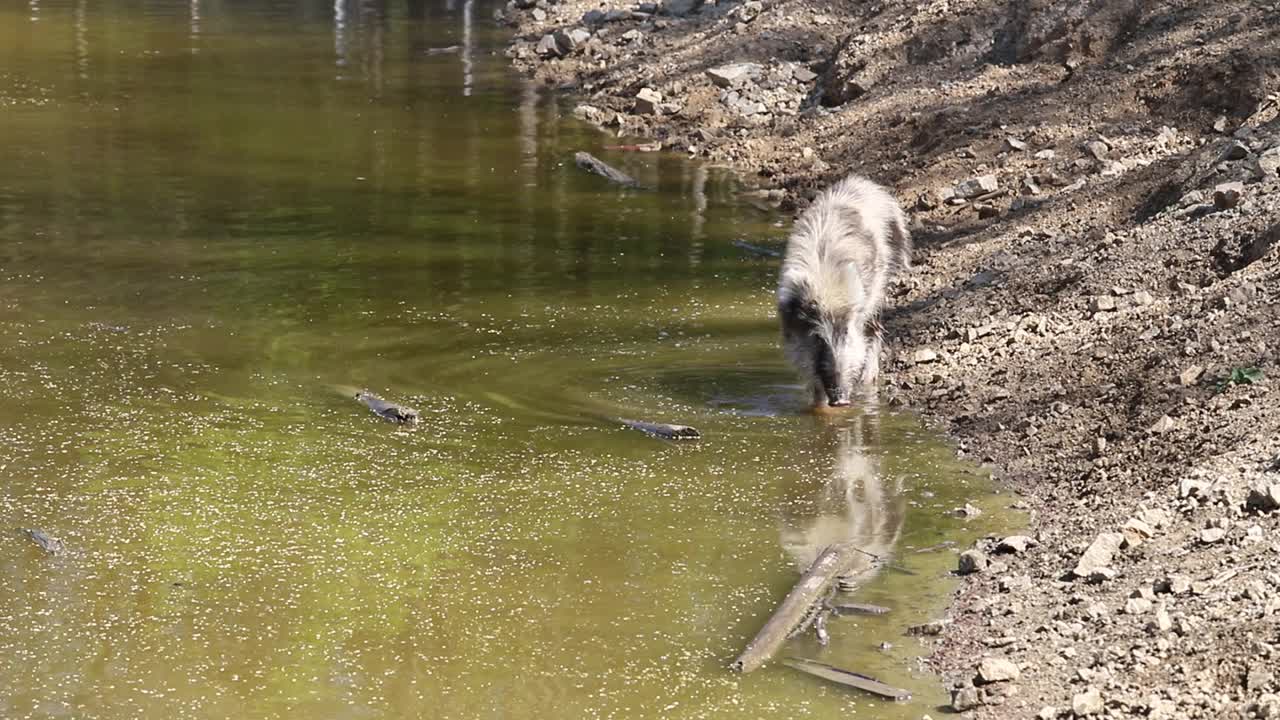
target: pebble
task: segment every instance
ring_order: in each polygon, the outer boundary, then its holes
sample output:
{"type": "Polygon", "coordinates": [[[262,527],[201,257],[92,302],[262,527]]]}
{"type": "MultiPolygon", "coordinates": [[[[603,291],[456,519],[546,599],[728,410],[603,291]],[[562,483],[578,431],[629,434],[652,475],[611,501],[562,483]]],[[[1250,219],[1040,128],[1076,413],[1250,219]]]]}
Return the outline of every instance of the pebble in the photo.
{"type": "Polygon", "coordinates": [[[1033,157],[1040,160],[1053,160],[1056,156],[1056,152],[1052,149],[1044,149],[1035,153],[1033,157]]]}
{"type": "Polygon", "coordinates": [[[1175,421],[1167,415],[1162,415],[1153,425],[1148,428],[1148,432],[1152,434],[1163,434],[1172,431],[1176,425],[1175,421]]]}
{"type": "Polygon", "coordinates": [[[1152,607],[1152,602],[1146,598],[1140,597],[1132,597],[1127,600],[1125,606],[1124,610],[1126,614],[1135,615],[1139,615],[1144,614],[1150,611],[1152,607]]]}
{"type": "Polygon", "coordinates": [[[1016,151],[1025,151],[1028,147],[1025,142],[1012,136],[1008,136],[1005,141],[1009,149],[1016,151]]]}
{"type": "Polygon", "coordinates": [[[1274,176],[1280,173],[1280,146],[1276,146],[1264,151],[1259,156],[1256,163],[1256,168],[1259,175],[1266,176],[1274,176]]]}
{"type": "Polygon", "coordinates": [[[1090,307],[1092,313],[1110,312],[1116,310],[1118,306],[1114,297],[1110,296],[1099,296],[1092,299],[1090,307]]]}
{"type": "Polygon", "coordinates": [[[1249,150],[1248,146],[1239,141],[1232,141],[1227,146],[1222,153],[1220,157],[1221,161],[1235,161],[1245,159],[1249,154],[1249,150]]]}
{"type": "Polygon", "coordinates": [[[1090,141],[1083,144],[1083,149],[1096,160],[1100,162],[1106,160],[1109,152],[1107,144],[1098,140],[1090,141]]]}

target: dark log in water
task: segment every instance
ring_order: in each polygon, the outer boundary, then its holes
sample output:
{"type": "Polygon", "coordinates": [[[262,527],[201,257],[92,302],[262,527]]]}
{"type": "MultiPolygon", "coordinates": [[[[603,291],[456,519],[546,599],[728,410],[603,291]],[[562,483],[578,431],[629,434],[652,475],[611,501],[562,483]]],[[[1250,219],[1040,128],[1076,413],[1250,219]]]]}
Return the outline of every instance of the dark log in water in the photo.
{"type": "Polygon", "coordinates": [[[64,551],[65,547],[62,541],[54,537],[39,529],[25,529],[22,531],[45,552],[51,554],[58,554],[64,551]]]}
{"type": "Polygon", "coordinates": [[[868,676],[810,660],[798,658],[788,658],[781,661],[786,665],[795,669],[835,682],[862,690],[879,696],[897,701],[909,700],[912,696],[908,691],[888,685],[868,676]]]}
{"type": "Polygon", "coordinates": [[[828,595],[840,574],[850,567],[855,556],[865,552],[851,543],[847,542],[833,545],[824,550],[809,567],[761,629],[730,667],[735,670],[746,673],[759,668],[773,656],[787,639],[793,635],[796,627],[812,620],[814,607],[828,595]]]}
{"type": "Polygon", "coordinates": [[[882,615],[890,612],[890,608],[876,605],[860,603],[840,603],[832,605],[832,609],[836,614],[843,615],[882,615]]]}
{"type": "Polygon", "coordinates": [[[614,183],[628,187],[638,187],[638,182],[632,177],[594,157],[588,153],[579,151],[575,155],[575,162],[579,168],[600,176],[614,183]]]}
{"type": "Polygon", "coordinates": [[[781,258],[784,254],[780,251],[756,245],[739,240],[731,242],[734,246],[751,253],[758,255],[774,258],[781,258]]]}
{"type": "Polygon", "coordinates": [[[659,423],[655,423],[617,418],[618,422],[629,428],[637,430],[653,436],[668,440],[678,441],[695,440],[701,437],[700,432],[694,428],[687,426],[659,423]]]}
{"type": "Polygon", "coordinates": [[[355,395],[355,399],[366,405],[372,412],[389,421],[398,424],[415,424],[419,418],[418,412],[412,408],[384,401],[377,396],[362,390],[355,395]]]}

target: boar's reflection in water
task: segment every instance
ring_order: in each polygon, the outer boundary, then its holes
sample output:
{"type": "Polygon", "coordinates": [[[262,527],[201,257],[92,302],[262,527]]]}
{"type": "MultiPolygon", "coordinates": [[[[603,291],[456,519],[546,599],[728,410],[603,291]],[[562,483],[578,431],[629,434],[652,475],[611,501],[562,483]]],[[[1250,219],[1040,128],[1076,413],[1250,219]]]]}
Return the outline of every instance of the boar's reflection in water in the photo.
{"type": "Polygon", "coordinates": [[[823,451],[832,454],[832,472],[826,483],[805,503],[792,505],[784,517],[780,533],[782,546],[802,574],[824,550],[834,544],[849,541],[868,554],[855,554],[848,572],[840,577],[840,589],[851,590],[873,578],[882,564],[876,558],[888,559],[891,555],[902,531],[905,509],[901,476],[887,477],[881,472],[880,459],[866,453],[867,443],[879,433],[879,418],[873,414],[822,422],[838,423],[821,428],[820,435],[823,451]]]}

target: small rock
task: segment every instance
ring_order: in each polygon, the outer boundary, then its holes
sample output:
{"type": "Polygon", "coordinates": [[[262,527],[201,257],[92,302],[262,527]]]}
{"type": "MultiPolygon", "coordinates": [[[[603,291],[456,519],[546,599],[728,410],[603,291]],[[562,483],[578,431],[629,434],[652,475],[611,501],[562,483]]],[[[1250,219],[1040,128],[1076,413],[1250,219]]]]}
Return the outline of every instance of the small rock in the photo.
{"type": "Polygon", "coordinates": [[[999,184],[997,178],[993,175],[983,175],[963,181],[955,186],[954,191],[955,197],[960,198],[967,199],[979,196],[999,189],[999,184]]]}
{"type": "Polygon", "coordinates": [[[1136,547],[1154,536],[1155,532],[1148,524],[1137,518],[1130,518],[1122,528],[1122,533],[1125,537],[1125,543],[1126,547],[1136,547]]]}
{"type": "Polygon", "coordinates": [[[1000,541],[996,548],[996,552],[1005,553],[1024,553],[1028,547],[1033,547],[1037,544],[1035,540],[1027,536],[1019,535],[1013,535],[1005,538],[1000,541]]]}
{"type": "Polygon", "coordinates": [[[744,23],[749,23],[758,17],[763,10],[763,4],[758,0],[750,0],[742,5],[738,13],[740,21],[744,23]]]}
{"type": "Polygon", "coordinates": [[[732,63],[707,70],[706,74],[716,86],[723,88],[729,88],[740,85],[761,75],[762,67],[757,63],[732,63]]]}
{"type": "Polygon", "coordinates": [[[1172,621],[1166,609],[1162,605],[1156,609],[1154,617],[1149,624],[1149,628],[1160,633],[1167,633],[1172,627],[1172,621]]]}
{"type": "Polygon", "coordinates": [[[1015,137],[1010,136],[1005,139],[1006,144],[1009,149],[1016,151],[1025,151],[1028,147],[1025,142],[1015,137]]]}
{"type": "Polygon", "coordinates": [[[1107,144],[1098,140],[1083,143],[1083,147],[1086,152],[1097,161],[1101,162],[1107,159],[1109,151],[1107,144]]]}
{"type": "Polygon", "coordinates": [[[1273,682],[1275,676],[1263,665],[1253,665],[1248,671],[1246,675],[1245,684],[1248,690],[1257,692],[1273,682]]]}
{"type": "Polygon", "coordinates": [[[581,21],[584,25],[590,26],[604,24],[606,17],[606,13],[598,9],[591,9],[582,16],[581,21]]]}
{"type": "Polygon", "coordinates": [[[1179,483],[1179,498],[1184,499],[1194,497],[1207,498],[1209,486],[1206,481],[1196,478],[1184,478],[1179,483]]]}
{"type": "Polygon", "coordinates": [[[1036,716],[1036,720],[1054,720],[1057,716],[1057,709],[1052,706],[1043,706],[1036,716]]]}
{"type": "Polygon", "coordinates": [[[662,101],[662,95],[650,88],[641,88],[635,98],[634,113],[644,115],[655,115],[660,113],[659,106],[662,101]]]}
{"type": "Polygon", "coordinates": [[[1102,567],[1094,570],[1087,576],[1086,580],[1091,583],[1096,584],[1100,584],[1114,580],[1119,575],[1114,569],[1107,567],[1102,567]]]}
{"type": "Polygon", "coordinates": [[[1150,611],[1152,607],[1152,602],[1146,598],[1140,597],[1134,597],[1127,600],[1125,606],[1125,614],[1136,615],[1144,614],[1150,611]]]}
{"type": "Polygon", "coordinates": [[[1216,132],[1221,133],[1226,133],[1228,126],[1228,119],[1224,116],[1219,116],[1212,125],[1212,129],[1216,132]]]}
{"type": "Polygon", "coordinates": [[[978,508],[967,502],[963,507],[953,510],[952,514],[958,517],[975,518],[981,515],[982,511],[978,508]]]}
{"type": "Polygon", "coordinates": [[[1220,161],[1236,161],[1244,159],[1249,155],[1249,147],[1238,140],[1230,142],[1224,150],[1220,157],[1220,161]]]}
{"type": "Polygon", "coordinates": [[[1195,384],[1205,372],[1203,366],[1193,365],[1183,370],[1179,375],[1179,381],[1182,386],[1190,386],[1195,384]]]}
{"type": "Polygon", "coordinates": [[[1087,691],[1073,695],[1072,700],[1072,711],[1078,717],[1085,717],[1102,713],[1104,709],[1104,703],[1100,693],[1096,688],[1089,688],[1087,691]]]}
{"type": "Polygon", "coordinates": [[[994,657],[986,657],[981,660],[977,669],[977,674],[974,681],[975,684],[987,684],[1017,680],[1021,674],[1016,664],[1006,658],[994,657]]]}
{"type": "Polygon", "coordinates": [[[1191,591],[1191,581],[1189,577],[1184,575],[1172,575],[1160,584],[1160,590],[1174,595],[1184,595],[1191,591]]]}
{"type": "Polygon", "coordinates": [[[1167,415],[1162,415],[1153,425],[1148,428],[1148,432],[1152,434],[1163,434],[1172,431],[1176,426],[1175,421],[1167,415]]]}
{"type": "Polygon", "coordinates": [[[1244,190],[1243,183],[1237,181],[1217,185],[1214,190],[1214,204],[1215,208],[1221,211],[1233,208],[1238,205],[1244,190]]]}
{"type": "Polygon", "coordinates": [[[914,364],[924,364],[933,362],[938,359],[937,353],[931,349],[925,348],[916,351],[912,357],[914,364]]]}
{"type": "Polygon", "coordinates": [[[816,80],[817,74],[807,68],[800,67],[793,70],[793,76],[796,81],[807,84],[816,80]]]}
{"type": "Polygon", "coordinates": [[[1280,484],[1272,484],[1272,485],[1252,487],[1246,500],[1246,509],[1267,513],[1280,509],[1280,484]]]}
{"type": "Polygon", "coordinates": [[[547,34],[541,38],[536,47],[537,54],[544,57],[562,57],[564,53],[557,42],[555,37],[551,34],[547,34]]]}
{"type": "Polygon", "coordinates": [[[1226,535],[1227,531],[1223,528],[1214,527],[1210,528],[1206,528],[1199,533],[1199,541],[1205,544],[1214,544],[1220,542],[1226,535]]]}
{"type": "Polygon", "coordinates": [[[978,690],[975,688],[961,688],[952,691],[951,706],[954,711],[959,712],[964,712],[982,705],[978,690]]]}
{"type": "Polygon", "coordinates": [[[547,18],[547,13],[542,9],[536,7],[532,9],[531,14],[532,18],[537,22],[544,22],[547,18]]]}
{"type": "Polygon", "coordinates": [[[1090,306],[1090,311],[1095,314],[1103,312],[1109,312],[1117,310],[1117,303],[1114,297],[1110,296],[1098,296],[1093,299],[1090,306]]]}
{"type": "Polygon", "coordinates": [[[999,216],[1000,212],[999,208],[991,204],[981,204],[976,207],[979,219],[991,219],[999,216]]]}
{"type": "Polygon", "coordinates": [[[1130,303],[1135,306],[1149,306],[1154,302],[1154,298],[1150,293],[1145,290],[1139,290],[1134,292],[1130,299],[1130,303]]]}
{"type": "Polygon", "coordinates": [[[1280,145],[1263,151],[1259,156],[1257,160],[1256,167],[1258,174],[1264,176],[1274,176],[1280,173],[1280,145]]]}
{"type": "Polygon", "coordinates": [[[1056,156],[1056,152],[1052,149],[1044,149],[1035,153],[1033,157],[1040,160],[1053,160],[1056,156]]]}
{"type": "Polygon", "coordinates": [[[980,551],[971,549],[960,554],[958,561],[958,574],[965,575],[981,572],[988,567],[989,561],[986,555],[980,551]]]}
{"type": "Polygon", "coordinates": [[[1078,578],[1087,578],[1095,571],[1109,566],[1114,555],[1120,548],[1125,537],[1120,533],[1109,532],[1098,535],[1081,557],[1073,571],[1074,576],[1078,578]]]}

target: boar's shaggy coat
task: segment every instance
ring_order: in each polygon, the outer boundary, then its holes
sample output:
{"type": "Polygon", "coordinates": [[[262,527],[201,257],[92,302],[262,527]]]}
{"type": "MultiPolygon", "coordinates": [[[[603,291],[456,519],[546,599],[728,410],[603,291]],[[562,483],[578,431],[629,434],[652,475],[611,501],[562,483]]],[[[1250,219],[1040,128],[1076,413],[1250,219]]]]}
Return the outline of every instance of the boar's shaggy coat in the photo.
{"type": "Polygon", "coordinates": [[[877,380],[882,340],[880,317],[888,283],[893,274],[910,266],[911,242],[901,207],[884,188],[865,178],[853,174],[823,192],[798,219],[789,238],[780,278],[777,298],[786,355],[808,381],[815,405],[848,405],[855,384],[870,385],[877,380]]]}

